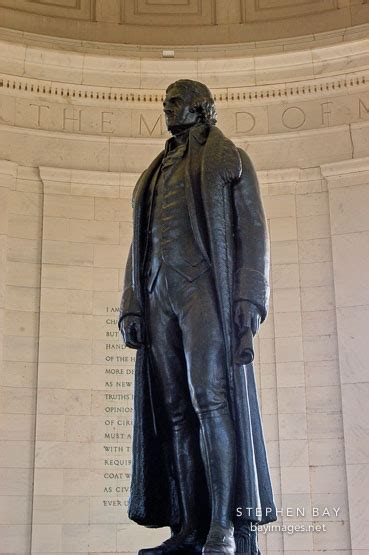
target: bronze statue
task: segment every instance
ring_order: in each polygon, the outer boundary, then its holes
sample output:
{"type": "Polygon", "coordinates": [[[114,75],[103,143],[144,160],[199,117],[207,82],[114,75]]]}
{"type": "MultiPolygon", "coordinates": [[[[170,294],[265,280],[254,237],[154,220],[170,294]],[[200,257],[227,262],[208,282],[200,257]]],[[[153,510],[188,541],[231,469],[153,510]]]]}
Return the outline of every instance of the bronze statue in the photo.
{"type": "Polygon", "coordinates": [[[127,346],[137,349],[135,381],[133,458],[129,517],[137,523],[151,527],[169,526],[173,535],[159,546],[138,551],[141,555],[233,553],[258,553],[256,533],[251,530],[250,523],[266,523],[276,518],[252,366],[252,338],[267,315],[269,257],[267,229],[256,176],[247,154],[227,139],[217,127],[214,102],[209,89],[198,81],[180,80],[167,87],[164,110],[167,126],[172,135],[165,147],[141,176],[133,193],[133,240],[127,264],[119,325],[127,346]]]}

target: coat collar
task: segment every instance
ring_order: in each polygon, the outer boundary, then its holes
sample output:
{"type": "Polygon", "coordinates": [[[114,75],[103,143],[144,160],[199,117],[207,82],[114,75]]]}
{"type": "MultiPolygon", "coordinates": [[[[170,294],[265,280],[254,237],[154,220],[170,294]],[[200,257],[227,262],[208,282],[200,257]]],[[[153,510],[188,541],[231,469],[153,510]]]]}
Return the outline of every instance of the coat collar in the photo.
{"type": "MultiPolygon", "coordinates": [[[[169,148],[170,142],[174,139],[170,137],[166,142],[164,150],[159,153],[139,179],[134,192],[134,196],[137,201],[137,204],[140,204],[140,199],[146,187],[153,175],[155,170],[158,168],[169,148]]],[[[204,145],[210,132],[215,130],[207,124],[199,123],[190,128],[189,135],[189,143],[195,146],[204,145]]],[[[196,174],[195,167],[190,173],[194,177],[196,174]]],[[[192,161],[190,155],[190,165],[192,161]]],[[[192,163],[196,163],[194,159],[192,163]]]]}
{"type": "Polygon", "coordinates": [[[190,135],[196,139],[198,143],[202,145],[206,142],[209,132],[210,129],[208,125],[202,123],[194,126],[190,131],[190,135]]]}
{"type": "MultiPolygon", "coordinates": [[[[193,126],[189,129],[187,141],[191,141],[193,137],[198,143],[202,145],[206,142],[209,132],[209,126],[203,123],[198,123],[193,126]]],[[[172,137],[167,140],[165,146],[164,155],[166,155],[173,146],[171,146],[175,143],[175,139],[176,138],[172,137]]]]}

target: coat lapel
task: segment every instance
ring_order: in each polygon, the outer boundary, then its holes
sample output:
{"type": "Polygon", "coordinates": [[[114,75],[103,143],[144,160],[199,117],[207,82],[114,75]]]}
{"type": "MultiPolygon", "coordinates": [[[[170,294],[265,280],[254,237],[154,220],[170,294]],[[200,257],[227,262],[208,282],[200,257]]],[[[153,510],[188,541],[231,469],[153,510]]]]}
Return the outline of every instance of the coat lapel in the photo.
{"type": "MultiPolygon", "coordinates": [[[[233,272],[234,255],[233,248],[233,234],[231,188],[231,176],[237,176],[241,171],[240,157],[236,148],[223,134],[218,128],[212,127],[205,145],[201,165],[201,190],[206,221],[209,235],[210,253],[214,270],[214,279],[219,303],[225,342],[229,372],[232,373],[232,313],[233,309],[232,300],[233,272]]],[[[232,396],[232,376],[229,381],[230,392],[232,396]]]]}
{"type": "Polygon", "coordinates": [[[206,247],[205,232],[201,224],[205,225],[202,206],[201,193],[201,172],[202,160],[206,138],[203,134],[190,134],[189,143],[189,151],[187,155],[187,162],[185,172],[185,189],[191,224],[195,239],[206,261],[210,264],[210,258],[206,247]]]}
{"type": "Polygon", "coordinates": [[[138,180],[133,192],[133,198],[134,206],[135,210],[142,205],[142,197],[146,189],[147,185],[148,185],[153,174],[162,160],[164,155],[164,151],[161,151],[144,172],[143,172],[138,180]]]}
{"type": "Polygon", "coordinates": [[[144,194],[152,178],[164,155],[164,151],[162,151],[153,161],[147,169],[143,172],[136,185],[133,194],[133,231],[132,254],[132,283],[141,305],[143,305],[142,293],[140,289],[140,265],[142,250],[141,232],[143,229],[143,224],[142,219],[144,211],[144,194]]]}

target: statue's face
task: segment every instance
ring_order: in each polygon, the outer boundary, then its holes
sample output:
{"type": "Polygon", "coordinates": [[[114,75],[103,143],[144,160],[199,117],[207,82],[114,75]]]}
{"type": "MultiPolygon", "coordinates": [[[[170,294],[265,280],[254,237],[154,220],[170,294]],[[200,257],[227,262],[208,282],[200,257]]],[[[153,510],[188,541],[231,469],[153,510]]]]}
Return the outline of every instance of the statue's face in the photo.
{"type": "Polygon", "coordinates": [[[164,110],[167,128],[173,135],[197,123],[200,117],[199,113],[193,108],[193,96],[183,88],[175,86],[170,88],[163,103],[164,110]]]}

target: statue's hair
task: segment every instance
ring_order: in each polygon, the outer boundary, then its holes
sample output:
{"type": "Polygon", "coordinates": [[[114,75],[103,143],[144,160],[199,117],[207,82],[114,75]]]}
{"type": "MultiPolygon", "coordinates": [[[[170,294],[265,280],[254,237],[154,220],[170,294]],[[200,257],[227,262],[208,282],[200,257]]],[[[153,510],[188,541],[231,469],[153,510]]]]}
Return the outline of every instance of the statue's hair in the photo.
{"type": "Polygon", "coordinates": [[[184,90],[194,101],[192,105],[200,114],[202,122],[212,126],[216,125],[217,119],[217,115],[214,100],[208,87],[200,82],[187,79],[182,79],[170,84],[166,91],[168,93],[170,89],[176,86],[184,90]]]}

